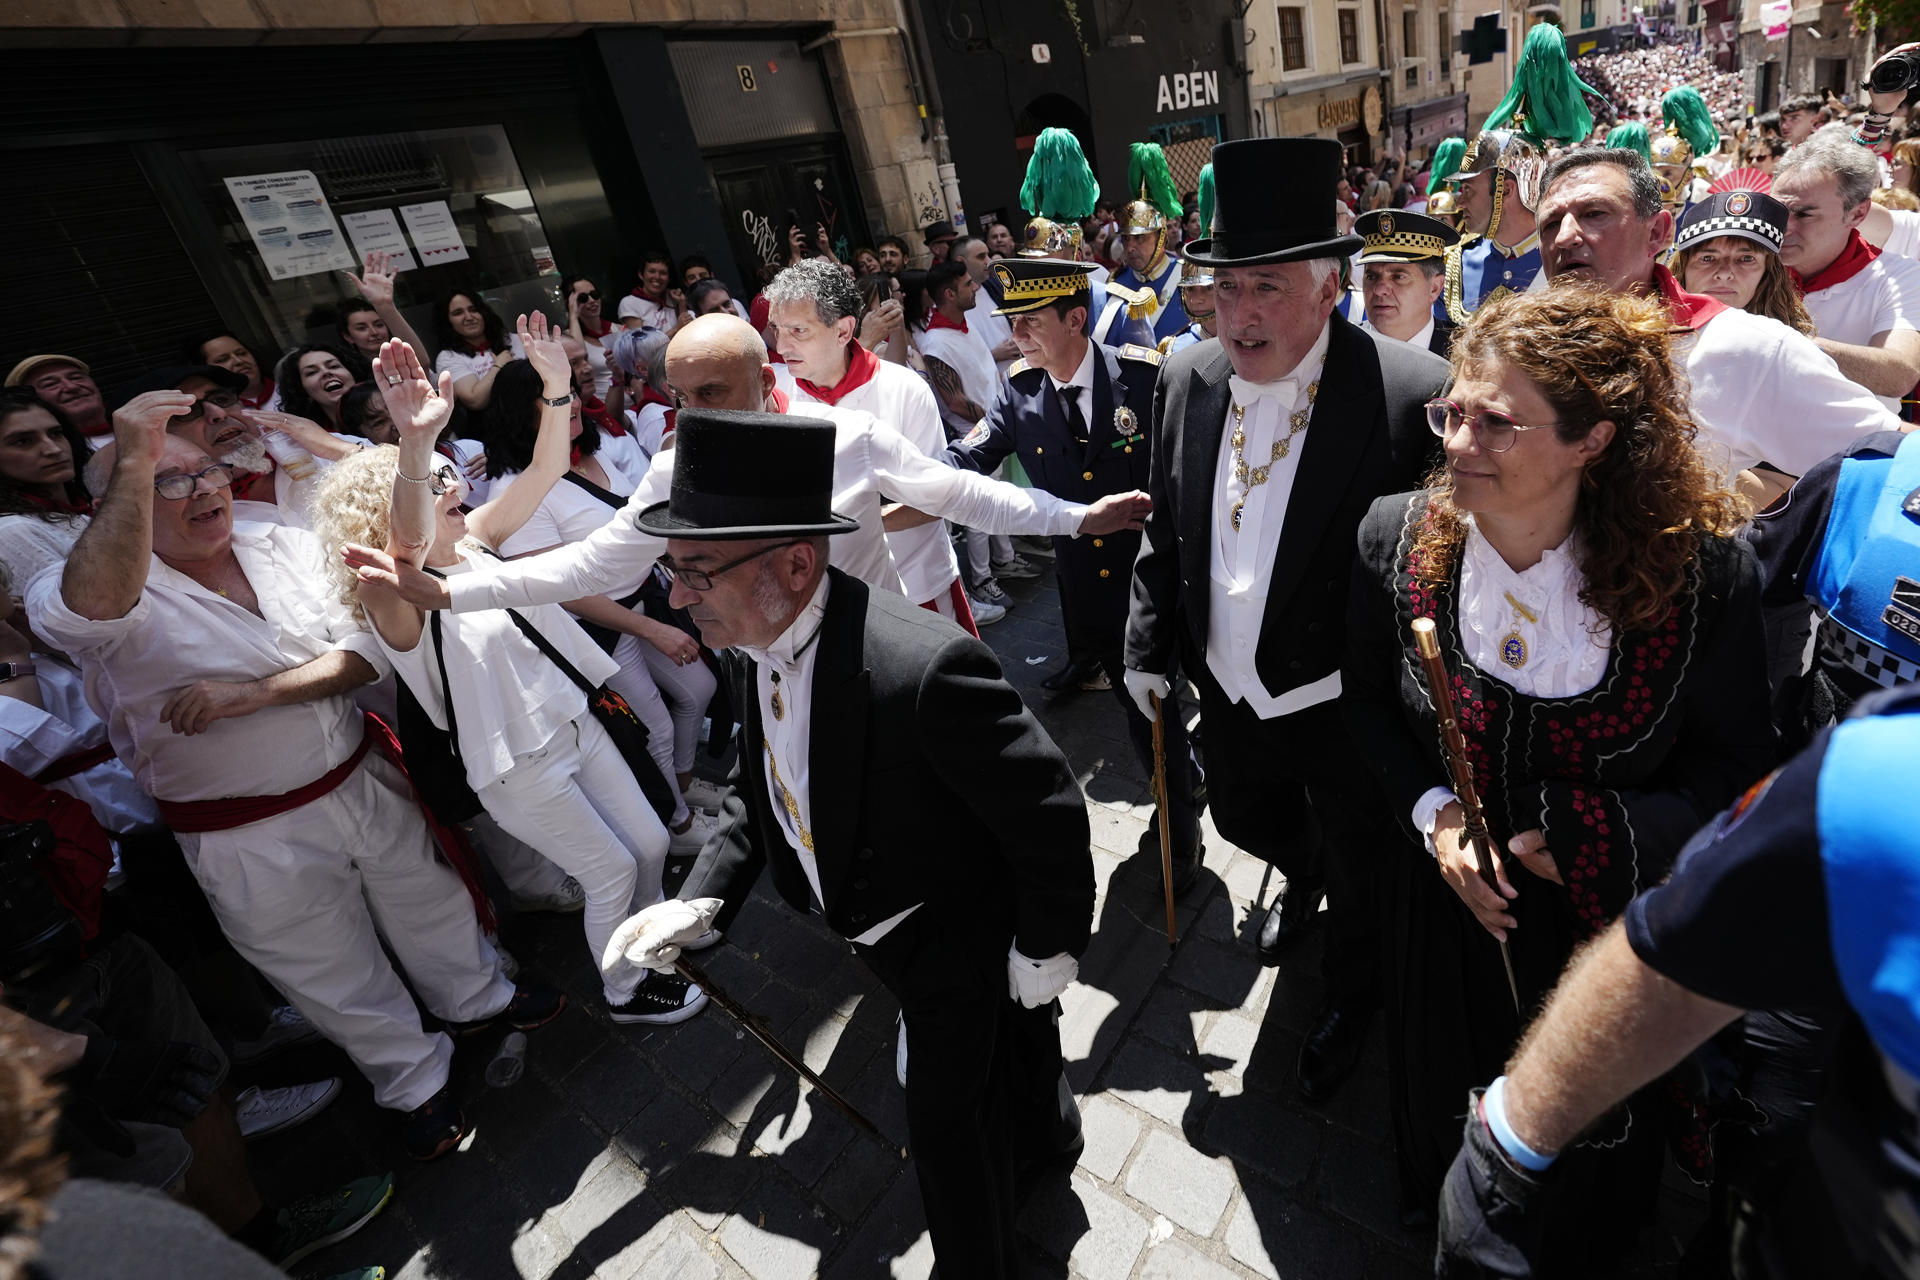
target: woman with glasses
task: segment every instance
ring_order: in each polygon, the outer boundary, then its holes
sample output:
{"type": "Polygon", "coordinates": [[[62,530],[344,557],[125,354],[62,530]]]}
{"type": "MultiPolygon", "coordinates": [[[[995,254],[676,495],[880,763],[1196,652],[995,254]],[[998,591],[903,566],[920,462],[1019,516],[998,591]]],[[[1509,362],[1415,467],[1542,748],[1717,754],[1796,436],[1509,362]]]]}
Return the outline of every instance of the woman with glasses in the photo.
{"type": "MultiPolygon", "coordinates": [[[[1734,535],[1747,510],[1703,468],[1671,349],[1673,326],[1659,302],[1574,286],[1503,299],[1482,309],[1454,340],[1452,390],[1427,408],[1446,460],[1424,491],[1379,499],[1363,523],[1348,622],[1351,651],[1341,674],[1348,720],[1417,845],[1381,867],[1387,908],[1390,1089],[1404,1213],[1431,1215],[1442,1179],[1459,1144],[1467,1090],[1494,1077],[1576,946],[1604,930],[1638,891],[1663,879],[1685,840],[1775,762],[1755,570],[1750,550],[1734,535]],[[1434,622],[1491,841],[1496,888],[1480,879],[1410,624],[1417,617],[1434,622]],[[1520,1008],[1517,1012],[1496,938],[1509,946],[1520,1008]]],[[[1600,1270],[1652,1212],[1665,1116],[1649,1101],[1658,1084],[1610,1117],[1561,1163],[1556,1178],[1579,1205],[1549,1226],[1556,1276],[1600,1270]]]]}
{"type": "Polygon", "coordinates": [[[605,342],[608,335],[618,332],[618,328],[604,319],[602,295],[593,281],[586,276],[575,276],[565,283],[569,334],[586,346],[593,377],[593,396],[604,402],[614,381],[605,342]]]}
{"type": "MultiPolygon", "coordinates": [[[[571,400],[566,352],[538,314],[519,320],[519,337],[546,395],[533,454],[515,484],[472,513],[462,513],[460,471],[433,448],[453,406],[453,379],[443,370],[436,385],[405,343],[389,342],[376,363],[376,382],[383,392],[401,444],[365,450],[330,470],[320,493],[318,531],[330,548],[329,568],[343,600],[368,620],[407,689],[439,728],[449,733],[475,795],[499,827],[544,854],[578,882],[585,896],[583,924],[589,953],[596,968],[615,927],[632,912],[660,901],[668,838],[621,753],[588,708],[584,693],[520,626],[530,626],[596,687],[618,670],[559,605],[428,616],[392,592],[361,582],[339,556],[345,545],[384,546],[392,556],[446,576],[489,564],[566,470],[571,400]]],[[[603,995],[615,1021],[666,1023],[690,1018],[705,1002],[704,994],[673,976],[624,973],[603,980],[603,995]]]]}

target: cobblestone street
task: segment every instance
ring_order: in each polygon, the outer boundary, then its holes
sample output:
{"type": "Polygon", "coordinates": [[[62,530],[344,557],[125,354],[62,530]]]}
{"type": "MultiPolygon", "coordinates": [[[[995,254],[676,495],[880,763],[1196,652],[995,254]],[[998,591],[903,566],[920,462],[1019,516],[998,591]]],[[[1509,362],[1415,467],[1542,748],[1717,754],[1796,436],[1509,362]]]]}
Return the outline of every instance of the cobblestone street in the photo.
{"type": "MultiPolygon", "coordinates": [[[[338,1072],[349,1081],[345,1097],[316,1122],[253,1148],[269,1193],[298,1194],[383,1168],[400,1175],[394,1202],[361,1234],[304,1262],[298,1274],[318,1277],[377,1262],[396,1278],[600,1277],[604,1280],[926,1276],[932,1263],[913,1175],[897,1149],[906,1139],[902,1094],[894,1080],[895,1007],[842,942],[775,903],[764,880],[726,945],[695,958],[887,1133],[887,1145],[864,1136],[809,1093],[716,1006],[675,1029],[616,1028],[594,1013],[598,988],[573,917],[521,918],[503,936],[525,968],[559,981],[576,1001],[558,1021],[532,1034],[526,1075],[510,1089],[488,1090],[481,1075],[498,1036],[461,1043],[455,1078],[476,1132],[467,1148],[427,1167],[409,1163],[359,1077],[328,1049],[275,1061],[273,1083],[338,1072]]],[[[1110,693],[1047,697],[1038,682],[1064,658],[1052,575],[1010,586],[1020,604],[986,635],[1021,691],[1071,759],[1088,794],[1100,894],[1095,940],[1064,1003],[1063,1044],[1085,1120],[1086,1149],[1077,1169],[1042,1186],[1023,1209],[1024,1250],[1033,1276],[1199,1280],[1230,1277],[1412,1277],[1429,1273],[1430,1239],[1398,1228],[1381,1025],[1374,1025],[1362,1067],[1325,1109],[1308,1108],[1293,1089],[1293,1058],[1319,1003],[1317,933],[1280,969],[1260,967],[1249,936],[1278,887],[1262,864],[1209,835],[1204,876],[1182,904],[1180,948],[1169,956],[1154,860],[1134,855],[1150,811],[1147,779],[1127,748],[1121,711],[1110,693]]],[[[1669,1205],[1640,1273],[1668,1274],[1697,1202],[1670,1184],[1669,1205]]]]}

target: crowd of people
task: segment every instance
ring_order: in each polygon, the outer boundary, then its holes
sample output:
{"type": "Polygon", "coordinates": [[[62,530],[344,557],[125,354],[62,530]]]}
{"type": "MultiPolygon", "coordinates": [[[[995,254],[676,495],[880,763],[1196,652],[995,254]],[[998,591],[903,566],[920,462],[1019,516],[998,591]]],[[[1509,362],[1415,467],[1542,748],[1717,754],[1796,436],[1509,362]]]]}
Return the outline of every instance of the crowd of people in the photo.
{"type": "Polygon", "coordinates": [[[1578,75],[1604,98],[1603,110],[1595,113],[1602,123],[1660,120],[1662,96],[1675,85],[1690,85],[1700,92],[1718,124],[1727,129],[1739,123],[1747,114],[1745,79],[1739,71],[1720,70],[1709,52],[1689,42],[1661,42],[1615,52],[1586,55],[1573,62],[1578,75]]]}
{"type": "MultiPolygon", "coordinates": [[[[267,355],[221,332],[107,395],[82,354],[26,354],[0,391],[0,791],[5,803],[0,1110],[17,1117],[15,1233],[57,1217],[128,1222],[243,1275],[270,1274],[359,1229],[394,1193],[391,1172],[270,1205],[247,1174],[245,1139],[304,1123],[338,1096],[339,1079],[235,1092],[231,1071],[324,1037],[364,1075],[413,1159],[444,1157],[468,1132],[448,1071],[456,1039],[560,1018],[569,1001],[498,944],[509,912],[577,913],[611,1024],[668,1026],[700,1015],[708,995],[673,968],[681,952],[720,945],[763,870],[791,909],[823,915],[900,1002],[897,1064],[923,1203],[943,1274],[1015,1275],[1015,1212],[1033,1177],[1083,1147],[1053,1014],[1093,926],[1090,835],[1075,772],[977,637],[1014,606],[1000,579],[1056,576],[1069,651],[1045,688],[1111,692],[1163,799],[1142,845],[1172,902],[1203,876],[1202,820],[1283,874],[1256,927],[1261,960],[1288,965],[1318,928],[1325,993],[1294,1067],[1308,1104],[1333,1098],[1384,1021],[1402,1225],[1439,1232],[1441,1274],[1605,1275],[1651,1220],[1668,1150],[1713,1196],[1688,1262],[1705,1275],[1871,1274],[1885,1237],[1848,1229],[1877,1200],[1820,1198],[1815,1113],[1832,1080],[1893,1082],[1855,1124],[1891,1141],[1911,1132],[1919,1034],[1902,966],[1920,857],[1860,775],[1912,757],[1920,642],[1920,449],[1904,433],[1920,375],[1920,213],[1874,197],[1915,180],[1894,126],[1904,93],[1875,94],[1850,127],[1789,101],[1766,180],[1710,186],[1696,170],[1721,152],[1680,108],[1686,151],[1600,145],[1556,33],[1529,37],[1513,92],[1432,186],[1450,199],[1418,212],[1400,165],[1358,170],[1326,139],[1223,142],[1192,193],[1177,191],[1159,148],[1137,144],[1123,198],[1103,197],[1071,132],[1038,137],[1025,227],[929,228],[836,258],[824,232],[792,228],[785,262],[737,292],[703,260],[650,252],[617,305],[590,275],[560,277],[552,311],[504,317],[478,288],[440,299],[428,343],[397,309],[390,263],[370,254],[328,340],[267,355]],[[698,748],[734,736],[737,767],[724,786],[696,776],[698,748]],[[200,1219],[119,1187],[172,1190],[200,1219]],[[664,882],[673,855],[694,863],[676,898],[664,882]]],[[[1739,111],[1694,55],[1666,46],[1580,65],[1624,114],[1672,111],[1675,82],[1691,79],[1708,116],[1739,111]]],[[[58,1275],[112,1270],[70,1226],[40,1240],[58,1275]]]]}

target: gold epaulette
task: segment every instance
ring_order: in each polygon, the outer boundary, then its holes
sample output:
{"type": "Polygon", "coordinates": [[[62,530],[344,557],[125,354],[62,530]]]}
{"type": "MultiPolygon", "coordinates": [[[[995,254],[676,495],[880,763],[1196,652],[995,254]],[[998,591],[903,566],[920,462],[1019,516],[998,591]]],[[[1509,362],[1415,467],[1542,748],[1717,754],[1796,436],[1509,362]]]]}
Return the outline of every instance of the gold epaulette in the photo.
{"type": "MultiPolygon", "coordinates": [[[[1124,344],[1116,349],[1117,358],[1128,359],[1158,365],[1162,362],[1164,351],[1158,349],[1137,344],[1124,344]]],[[[1172,337],[1168,337],[1164,342],[1170,342],[1172,337]]]]}
{"type": "Polygon", "coordinates": [[[1007,371],[1007,376],[1010,378],[1033,369],[1024,358],[1017,358],[1007,371]]]}
{"type": "Polygon", "coordinates": [[[1134,289],[1119,285],[1110,280],[1104,287],[1109,294],[1119,298],[1126,304],[1130,318],[1138,320],[1147,318],[1156,309],[1159,301],[1158,296],[1151,288],[1143,289],[1134,289]]]}

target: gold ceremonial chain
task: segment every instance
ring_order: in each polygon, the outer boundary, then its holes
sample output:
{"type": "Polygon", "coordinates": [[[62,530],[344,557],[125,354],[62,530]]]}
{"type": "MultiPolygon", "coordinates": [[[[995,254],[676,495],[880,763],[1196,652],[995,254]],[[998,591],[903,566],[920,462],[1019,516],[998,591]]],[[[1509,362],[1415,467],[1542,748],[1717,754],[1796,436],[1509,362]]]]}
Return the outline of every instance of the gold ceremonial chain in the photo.
{"type": "MultiPolygon", "coordinates": [[[[1287,457],[1294,437],[1308,426],[1312,406],[1317,396],[1318,380],[1309,384],[1306,394],[1306,406],[1292,412],[1289,417],[1289,429],[1286,435],[1274,442],[1268,463],[1257,467],[1249,467],[1243,452],[1246,439],[1244,428],[1245,406],[1233,405],[1234,428],[1230,441],[1233,452],[1233,475],[1248,491],[1267,482],[1273,465],[1287,457]]],[[[1230,511],[1230,525],[1237,534],[1240,530],[1245,497],[1244,493],[1230,511]]]]}
{"type": "Polygon", "coordinates": [[[1520,622],[1523,617],[1528,623],[1537,625],[1539,620],[1537,614],[1523,604],[1510,592],[1505,592],[1505,598],[1514,611],[1512,626],[1500,644],[1500,656],[1502,661],[1516,670],[1524,667],[1529,657],[1527,644],[1519,629],[1520,622]]]}
{"type": "Polygon", "coordinates": [[[779,774],[770,742],[763,734],[763,744],[765,748],[773,782],[780,796],[786,811],[799,835],[803,848],[810,853],[814,852],[814,843],[812,834],[805,826],[801,819],[797,803],[779,774]]]}

